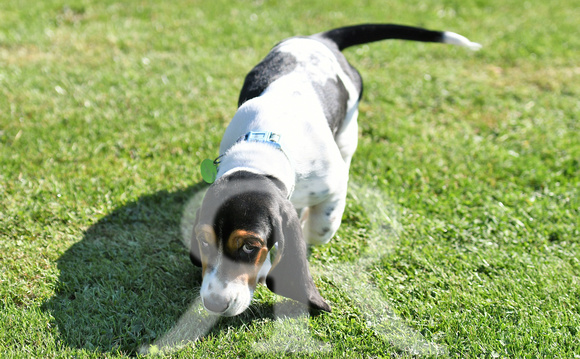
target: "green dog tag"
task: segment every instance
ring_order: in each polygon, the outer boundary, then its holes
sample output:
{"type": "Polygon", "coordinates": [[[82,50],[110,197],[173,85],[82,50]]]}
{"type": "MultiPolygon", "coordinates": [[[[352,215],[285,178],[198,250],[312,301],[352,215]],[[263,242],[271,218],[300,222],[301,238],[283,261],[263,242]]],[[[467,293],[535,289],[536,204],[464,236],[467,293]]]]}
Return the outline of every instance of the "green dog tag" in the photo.
{"type": "Polygon", "coordinates": [[[217,170],[216,165],[215,165],[213,160],[209,159],[204,159],[201,164],[200,167],[201,175],[203,180],[209,184],[212,184],[215,180],[217,176],[217,170]]]}

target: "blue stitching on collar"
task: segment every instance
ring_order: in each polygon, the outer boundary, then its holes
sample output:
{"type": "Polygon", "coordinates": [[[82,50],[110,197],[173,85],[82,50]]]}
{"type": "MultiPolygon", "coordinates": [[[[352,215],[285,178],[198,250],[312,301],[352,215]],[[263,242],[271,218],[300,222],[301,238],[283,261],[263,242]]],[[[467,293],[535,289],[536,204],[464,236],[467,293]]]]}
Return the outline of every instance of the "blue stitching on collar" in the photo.
{"type": "Polygon", "coordinates": [[[246,134],[236,141],[240,143],[242,139],[249,142],[260,142],[269,143],[273,145],[277,148],[281,150],[281,146],[279,142],[281,137],[280,135],[272,132],[267,131],[257,132],[251,131],[246,134]]]}

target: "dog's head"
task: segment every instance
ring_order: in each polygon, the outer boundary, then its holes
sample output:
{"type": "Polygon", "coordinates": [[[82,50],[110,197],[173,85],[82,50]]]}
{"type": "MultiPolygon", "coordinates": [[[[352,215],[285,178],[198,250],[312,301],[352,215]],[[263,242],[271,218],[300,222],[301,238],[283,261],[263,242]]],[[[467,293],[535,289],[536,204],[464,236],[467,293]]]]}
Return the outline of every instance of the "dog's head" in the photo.
{"type": "Polygon", "coordinates": [[[304,303],[316,310],[330,311],[330,307],[320,295],[309,272],[306,246],[297,214],[291,203],[284,195],[285,189],[283,184],[276,179],[243,171],[239,171],[221,178],[211,185],[197,214],[193,237],[190,248],[190,258],[195,265],[202,267],[202,284],[200,292],[203,304],[208,311],[226,316],[236,316],[249,307],[257,283],[265,281],[269,289],[278,294],[304,303]]]}

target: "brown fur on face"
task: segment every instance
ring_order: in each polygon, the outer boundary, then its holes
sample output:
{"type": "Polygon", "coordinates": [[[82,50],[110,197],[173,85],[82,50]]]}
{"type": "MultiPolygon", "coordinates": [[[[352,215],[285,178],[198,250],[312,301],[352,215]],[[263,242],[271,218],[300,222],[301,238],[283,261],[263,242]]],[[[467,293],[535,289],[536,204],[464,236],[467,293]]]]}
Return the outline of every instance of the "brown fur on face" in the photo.
{"type": "Polygon", "coordinates": [[[199,249],[201,255],[202,271],[202,276],[204,275],[208,266],[208,249],[211,248],[217,248],[216,234],[211,226],[207,225],[202,225],[195,228],[196,238],[197,236],[199,249]],[[204,241],[210,247],[204,249],[204,241]]]}
{"type": "Polygon", "coordinates": [[[257,253],[253,255],[252,261],[238,264],[238,274],[235,276],[236,280],[246,283],[253,288],[255,288],[257,284],[257,276],[268,255],[268,249],[266,245],[266,241],[260,237],[257,233],[241,229],[237,229],[232,232],[228,238],[224,249],[234,258],[235,254],[242,250],[242,247],[246,244],[256,248],[257,253]]]}
{"type": "Polygon", "coordinates": [[[226,248],[229,253],[233,253],[239,250],[245,244],[250,244],[256,247],[265,247],[265,242],[257,233],[250,231],[239,229],[232,231],[227,241],[226,248]]]}
{"type": "MultiPolygon", "coordinates": [[[[232,232],[225,244],[224,252],[227,252],[231,258],[235,258],[237,252],[241,251],[243,246],[247,244],[256,248],[257,253],[253,257],[251,262],[237,263],[232,260],[230,264],[225,266],[228,270],[223,273],[232,279],[246,284],[254,288],[256,287],[258,278],[257,277],[261,267],[266,260],[268,255],[268,249],[264,240],[255,232],[239,229],[232,232]]],[[[218,248],[217,237],[213,228],[208,225],[200,225],[195,230],[201,255],[202,271],[202,277],[210,266],[210,254],[221,255],[217,249],[218,248]]]]}

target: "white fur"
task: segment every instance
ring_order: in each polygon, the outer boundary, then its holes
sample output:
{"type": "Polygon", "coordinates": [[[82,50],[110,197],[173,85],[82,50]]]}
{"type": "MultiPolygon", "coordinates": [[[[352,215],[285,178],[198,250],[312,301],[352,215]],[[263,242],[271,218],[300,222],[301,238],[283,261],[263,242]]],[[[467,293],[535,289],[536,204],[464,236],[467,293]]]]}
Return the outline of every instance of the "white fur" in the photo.
{"type": "Polygon", "coordinates": [[[482,45],[471,41],[465,37],[459,34],[452,32],[447,31],[443,33],[443,43],[467,47],[474,51],[481,49],[482,45]]]}
{"type": "MultiPolygon", "coordinates": [[[[202,303],[210,302],[218,298],[222,301],[230,303],[224,312],[216,313],[225,316],[235,316],[246,310],[250,305],[253,295],[254,289],[247,285],[247,283],[240,280],[234,280],[225,282],[221,280],[219,275],[224,260],[229,261],[222,253],[218,253],[215,263],[211,271],[206,272],[202,279],[202,285],[200,291],[202,303]]],[[[265,281],[267,275],[272,267],[270,256],[268,256],[262,266],[257,276],[257,281],[261,282],[265,281]]]]}
{"type": "Polygon", "coordinates": [[[246,310],[250,304],[253,296],[253,290],[246,283],[239,280],[233,280],[225,282],[221,280],[219,275],[223,260],[227,260],[223,255],[219,255],[218,260],[211,271],[206,272],[202,280],[202,285],[200,291],[200,295],[203,303],[210,302],[217,298],[225,302],[229,303],[224,312],[216,313],[225,316],[234,316],[239,314],[246,310]]]}
{"type": "Polygon", "coordinates": [[[272,267],[272,263],[270,257],[271,256],[268,256],[262,266],[258,274],[257,279],[258,283],[263,282],[266,280],[267,275],[272,267]]]}

